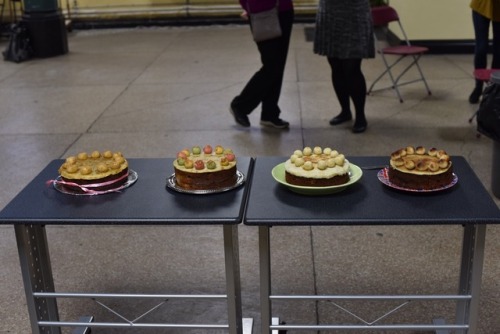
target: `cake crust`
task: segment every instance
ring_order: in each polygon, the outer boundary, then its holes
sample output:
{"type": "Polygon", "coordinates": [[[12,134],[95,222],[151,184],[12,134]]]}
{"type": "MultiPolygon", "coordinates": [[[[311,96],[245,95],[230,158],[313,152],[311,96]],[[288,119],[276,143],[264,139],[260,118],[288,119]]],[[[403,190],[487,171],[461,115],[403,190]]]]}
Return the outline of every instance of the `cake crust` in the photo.
{"type": "Polygon", "coordinates": [[[82,152],[75,156],[68,157],[60,167],[58,171],[65,187],[77,191],[84,191],[82,187],[95,191],[114,189],[127,182],[127,178],[129,170],[127,161],[120,152],[103,151],[105,152],[94,151],[91,153],[82,152]]]}
{"type": "Polygon", "coordinates": [[[420,175],[416,174],[404,173],[394,168],[390,167],[388,173],[389,181],[393,184],[403,188],[418,190],[432,190],[441,188],[448,185],[453,181],[453,177],[452,168],[451,168],[444,172],[434,175],[420,175]]]}
{"type": "Polygon", "coordinates": [[[214,190],[233,186],[237,181],[236,166],[232,166],[231,168],[211,173],[193,173],[175,168],[175,176],[176,184],[183,189],[194,190],[214,190]]]}
{"type": "Polygon", "coordinates": [[[344,184],[348,182],[350,178],[348,174],[336,176],[330,179],[312,178],[299,177],[289,173],[285,171],[285,178],[287,183],[300,186],[321,187],[335,186],[344,184]]]}
{"type": "Polygon", "coordinates": [[[428,150],[421,146],[415,147],[410,146],[393,152],[390,159],[390,166],[388,169],[388,177],[390,182],[395,185],[400,187],[417,190],[429,190],[438,189],[448,185],[453,181],[453,168],[451,159],[445,151],[432,148],[428,150]]]}
{"type": "Polygon", "coordinates": [[[214,148],[207,144],[202,150],[200,146],[195,146],[189,149],[184,149],[177,154],[177,158],[173,163],[176,184],[181,188],[189,190],[216,190],[233,186],[237,181],[237,161],[235,156],[231,149],[218,145],[214,148]]]}
{"type": "Polygon", "coordinates": [[[287,183],[299,186],[322,187],[335,186],[344,184],[350,181],[349,172],[350,165],[345,156],[330,148],[322,148],[317,146],[313,148],[307,147],[302,150],[296,150],[285,163],[285,179],[287,183]]]}

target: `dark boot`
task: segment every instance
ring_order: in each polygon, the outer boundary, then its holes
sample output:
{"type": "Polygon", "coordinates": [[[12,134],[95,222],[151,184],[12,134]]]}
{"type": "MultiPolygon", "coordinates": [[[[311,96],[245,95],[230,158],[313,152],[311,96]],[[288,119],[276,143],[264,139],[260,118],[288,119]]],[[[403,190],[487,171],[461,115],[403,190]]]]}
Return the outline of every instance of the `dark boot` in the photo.
{"type": "Polygon", "coordinates": [[[333,126],[336,125],[352,120],[352,116],[350,111],[342,111],[342,112],[333,118],[329,121],[329,124],[333,126]]]}
{"type": "Polygon", "coordinates": [[[358,112],[357,110],[356,115],[356,119],[353,126],[352,131],[354,133],[361,133],[366,131],[367,127],[367,121],[364,112],[358,112]]]}
{"type": "Polygon", "coordinates": [[[482,94],[483,89],[483,85],[481,81],[480,83],[476,83],[476,85],[474,89],[471,94],[470,93],[469,100],[470,104],[477,104],[482,94]]]}

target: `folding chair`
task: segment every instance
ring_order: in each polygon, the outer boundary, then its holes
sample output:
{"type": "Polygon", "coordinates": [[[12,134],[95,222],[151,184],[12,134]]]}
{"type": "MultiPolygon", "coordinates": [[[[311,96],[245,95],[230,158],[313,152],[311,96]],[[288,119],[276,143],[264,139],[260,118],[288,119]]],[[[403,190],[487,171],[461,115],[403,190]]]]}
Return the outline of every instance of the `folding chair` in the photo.
{"type": "Polygon", "coordinates": [[[386,28],[390,22],[397,22],[403,38],[402,45],[381,47],[381,41],[377,38],[377,34],[374,35],[377,42],[377,53],[380,54],[386,69],[380,76],[376,78],[369,88],[367,94],[377,91],[388,89],[394,89],[401,103],[404,102],[398,87],[420,81],[423,81],[428,94],[432,95],[418,62],[421,56],[428,51],[428,47],[417,46],[411,45],[400,21],[397,11],[392,6],[380,6],[378,7],[372,7],[372,15],[374,27],[386,28]],[[420,77],[416,79],[408,81],[400,82],[401,78],[415,65],[420,77]],[[387,74],[392,82],[391,86],[374,90],[373,89],[376,83],[387,74]],[[408,57],[411,61],[396,77],[394,74],[394,67],[408,57]],[[395,56],[397,57],[391,64],[387,56],[395,56]]]}

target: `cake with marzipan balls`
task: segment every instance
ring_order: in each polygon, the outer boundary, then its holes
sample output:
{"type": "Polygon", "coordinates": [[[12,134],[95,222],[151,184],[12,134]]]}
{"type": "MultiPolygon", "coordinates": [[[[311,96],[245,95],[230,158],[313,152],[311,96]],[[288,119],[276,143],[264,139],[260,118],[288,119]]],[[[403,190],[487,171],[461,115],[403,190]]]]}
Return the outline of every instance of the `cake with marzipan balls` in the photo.
{"type": "Polygon", "coordinates": [[[173,163],[174,168],[176,185],[187,190],[216,190],[230,187],[235,185],[237,181],[237,162],[236,157],[231,149],[218,145],[213,149],[211,145],[207,145],[202,148],[199,145],[184,149],[177,153],[177,156],[173,163]]]}
{"type": "Polygon", "coordinates": [[[390,165],[388,169],[388,178],[391,183],[400,187],[416,190],[430,190],[442,188],[450,184],[453,180],[453,169],[452,162],[449,155],[443,150],[439,150],[435,148],[427,149],[421,146],[417,147],[408,146],[408,147],[400,149],[392,153],[390,159],[390,165]]]}
{"type": "Polygon", "coordinates": [[[349,162],[344,155],[328,147],[323,149],[318,146],[313,148],[307,147],[301,150],[296,150],[285,163],[285,179],[287,183],[299,186],[320,187],[335,186],[344,184],[349,182],[349,162]]]}
{"type": "Polygon", "coordinates": [[[121,152],[103,151],[105,152],[94,151],[91,153],[82,152],[75,156],[67,157],[65,161],[60,167],[58,171],[61,177],[60,183],[66,187],[78,191],[88,192],[95,191],[99,191],[111,189],[115,189],[127,182],[129,169],[127,160],[124,157],[121,152]]]}

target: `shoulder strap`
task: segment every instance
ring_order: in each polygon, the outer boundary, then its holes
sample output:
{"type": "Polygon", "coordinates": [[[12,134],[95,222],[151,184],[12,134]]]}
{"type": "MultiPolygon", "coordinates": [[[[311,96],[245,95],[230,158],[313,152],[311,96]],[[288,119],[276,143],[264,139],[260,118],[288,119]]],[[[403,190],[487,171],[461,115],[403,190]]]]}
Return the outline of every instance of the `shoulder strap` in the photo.
{"type": "MultiPolygon", "coordinates": [[[[246,11],[247,10],[250,15],[252,12],[250,8],[250,1],[252,0],[247,0],[247,7],[246,11]]],[[[276,7],[279,7],[279,0],[276,0],[276,7]]]]}

